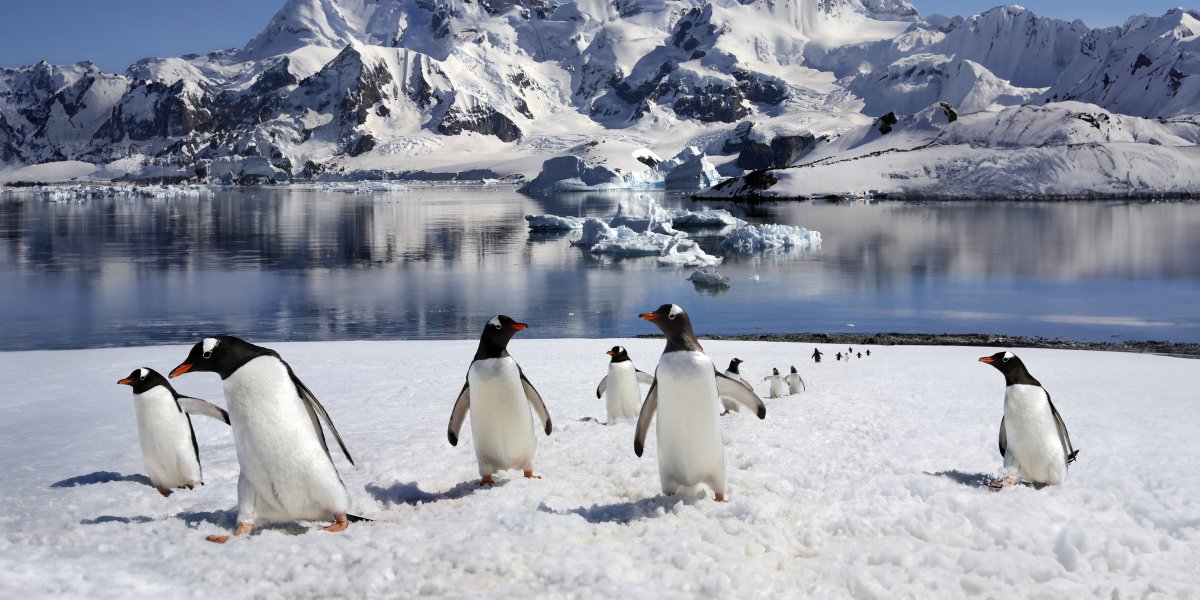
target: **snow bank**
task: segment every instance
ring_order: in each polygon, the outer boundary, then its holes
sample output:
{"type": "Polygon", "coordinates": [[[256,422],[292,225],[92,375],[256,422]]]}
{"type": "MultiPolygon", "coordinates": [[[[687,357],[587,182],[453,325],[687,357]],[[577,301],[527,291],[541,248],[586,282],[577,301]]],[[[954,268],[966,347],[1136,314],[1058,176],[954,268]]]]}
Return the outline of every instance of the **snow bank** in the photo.
{"type": "MultiPolygon", "coordinates": [[[[144,480],[130,392],[114,382],[138,365],[166,370],[187,355],[187,346],[0,353],[0,455],[5,471],[0,498],[6,508],[0,530],[0,594],[5,597],[172,598],[206,594],[220,597],[415,596],[514,598],[547,597],[643,598],[682,597],[1190,597],[1200,586],[1197,508],[1200,449],[1194,442],[1200,372],[1194,360],[1138,354],[1013,349],[1051,393],[1080,453],[1065,484],[1040,490],[1020,486],[995,493],[977,486],[1001,470],[995,435],[1002,413],[1003,377],[975,360],[996,348],[863,346],[873,355],[849,362],[811,363],[812,344],[702,341],[707,354],[721,367],[737,356],[745,379],[765,393],[762,376],[796,363],[808,386],[803,398],[767,399],[767,420],[738,415],[721,418],[730,491],[729,503],[660,496],[656,437],[651,433],[642,459],[632,453],[633,424],[603,425],[605,407],[593,392],[608,367],[607,347],[624,345],[639,369],[653,373],[664,342],[650,339],[528,339],[518,335],[509,348],[544,399],[556,425],[552,436],[538,435],[536,481],[508,472],[493,489],[480,489],[468,425],[457,448],[446,443],[445,426],[477,341],[272,343],[326,407],[360,467],[334,458],[349,491],[354,512],[374,519],[330,535],[313,524],[268,528],[220,547],[202,539],[234,526],[238,465],[228,425],[194,418],[206,485],[162,499],[144,480]]],[[[180,391],[224,404],[217,376],[199,373],[172,380],[180,391]]],[[[720,315],[693,315],[699,332],[720,315]]],[[[516,315],[537,330],[537,315],[516,315]]]]}
{"type": "Polygon", "coordinates": [[[770,251],[806,251],[818,249],[821,244],[821,234],[817,231],[811,231],[801,227],[773,224],[751,225],[735,230],[722,242],[722,246],[729,251],[739,253],[748,253],[770,251]]]}

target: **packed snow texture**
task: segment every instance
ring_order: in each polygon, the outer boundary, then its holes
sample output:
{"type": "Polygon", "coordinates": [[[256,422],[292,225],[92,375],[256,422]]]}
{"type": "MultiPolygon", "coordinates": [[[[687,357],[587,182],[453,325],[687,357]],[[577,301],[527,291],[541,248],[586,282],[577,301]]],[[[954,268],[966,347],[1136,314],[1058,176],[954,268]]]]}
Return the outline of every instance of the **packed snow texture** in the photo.
{"type": "MultiPolygon", "coordinates": [[[[470,439],[450,447],[445,428],[477,341],[272,343],[328,410],[360,466],[334,458],[351,495],[353,512],[374,519],[331,534],[308,522],[265,528],[221,546],[203,539],[233,529],[238,467],[229,426],[210,419],[194,419],[206,485],[161,498],[144,477],[130,392],[115,381],[140,365],[165,371],[186,356],[186,346],[5,353],[0,360],[0,452],[6,467],[0,490],[0,595],[7,597],[340,597],[437,596],[636,598],[689,597],[1190,597],[1200,585],[1194,557],[1200,555],[1199,446],[1194,443],[1200,371],[1193,360],[1152,355],[1013,349],[1050,392],[1080,453],[1064,485],[1037,490],[1022,485],[994,493],[980,486],[1002,469],[996,443],[1004,392],[1003,376],[975,360],[996,348],[871,346],[870,359],[812,364],[810,344],[704,341],[705,350],[718,366],[740,356],[744,378],[765,395],[764,375],[795,363],[809,387],[805,395],[769,400],[766,421],[739,414],[721,418],[731,493],[728,502],[660,496],[654,427],[642,459],[632,452],[633,423],[604,426],[605,405],[593,392],[608,366],[607,348],[623,344],[639,368],[653,373],[662,340],[535,340],[518,337],[508,347],[545,400],[556,426],[549,438],[538,432],[537,480],[510,471],[491,489],[480,489],[470,439]]],[[[217,376],[200,372],[172,380],[181,392],[224,404],[217,376]]]]}

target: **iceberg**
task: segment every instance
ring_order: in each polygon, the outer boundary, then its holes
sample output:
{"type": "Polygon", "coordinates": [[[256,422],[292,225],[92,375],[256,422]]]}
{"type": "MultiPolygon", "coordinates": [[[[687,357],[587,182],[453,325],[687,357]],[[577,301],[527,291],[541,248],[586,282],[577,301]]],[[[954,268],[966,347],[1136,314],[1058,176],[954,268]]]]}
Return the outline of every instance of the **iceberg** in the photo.
{"type": "Polygon", "coordinates": [[[747,253],[769,251],[805,251],[819,248],[821,243],[821,232],[808,230],[802,227],[776,224],[765,225],[751,225],[737,229],[728,236],[722,243],[723,248],[734,253],[747,253]]]}
{"type": "Polygon", "coordinates": [[[716,269],[709,267],[696,270],[687,279],[697,286],[718,287],[728,287],[730,284],[730,278],[721,274],[716,269]]]}
{"type": "Polygon", "coordinates": [[[540,214],[538,215],[527,215],[524,217],[527,222],[530,230],[537,231],[567,231],[581,229],[583,226],[583,219],[576,217],[551,215],[549,214],[540,214]]]}

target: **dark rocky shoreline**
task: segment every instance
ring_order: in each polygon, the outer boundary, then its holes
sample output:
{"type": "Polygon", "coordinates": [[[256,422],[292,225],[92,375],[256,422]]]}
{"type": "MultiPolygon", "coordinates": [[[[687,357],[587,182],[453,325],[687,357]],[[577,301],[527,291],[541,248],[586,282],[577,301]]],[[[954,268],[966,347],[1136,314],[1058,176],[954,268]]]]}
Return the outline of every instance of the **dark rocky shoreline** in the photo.
{"type": "MultiPolygon", "coordinates": [[[[1189,343],[1147,340],[1143,341],[1095,342],[1068,340],[1053,338],[971,333],[965,334],[942,334],[894,333],[867,334],[851,333],[827,334],[823,333],[754,334],[732,335],[700,335],[701,339],[782,342],[847,345],[927,345],[972,346],[1015,348],[1037,348],[1147,353],[1189,358],[1200,358],[1200,343],[1189,343]]],[[[636,337],[662,337],[658,335],[642,335],[636,337]]]]}

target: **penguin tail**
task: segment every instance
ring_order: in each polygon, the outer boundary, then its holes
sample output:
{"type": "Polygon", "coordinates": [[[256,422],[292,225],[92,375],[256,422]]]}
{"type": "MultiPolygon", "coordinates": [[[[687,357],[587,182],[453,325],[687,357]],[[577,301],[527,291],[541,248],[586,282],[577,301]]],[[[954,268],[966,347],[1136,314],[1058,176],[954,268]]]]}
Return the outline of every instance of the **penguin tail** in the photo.
{"type": "Polygon", "coordinates": [[[1068,465],[1076,461],[1076,457],[1079,452],[1079,450],[1075,450],[1069,454],[1067,458],[1067,463],[1068,465]]]}
{"type": "Polygon", "coordinates": [[[348,522],[372,522],[374,520],[360,516],[347,513],[346,517],[347,517],[348,522]]]}

